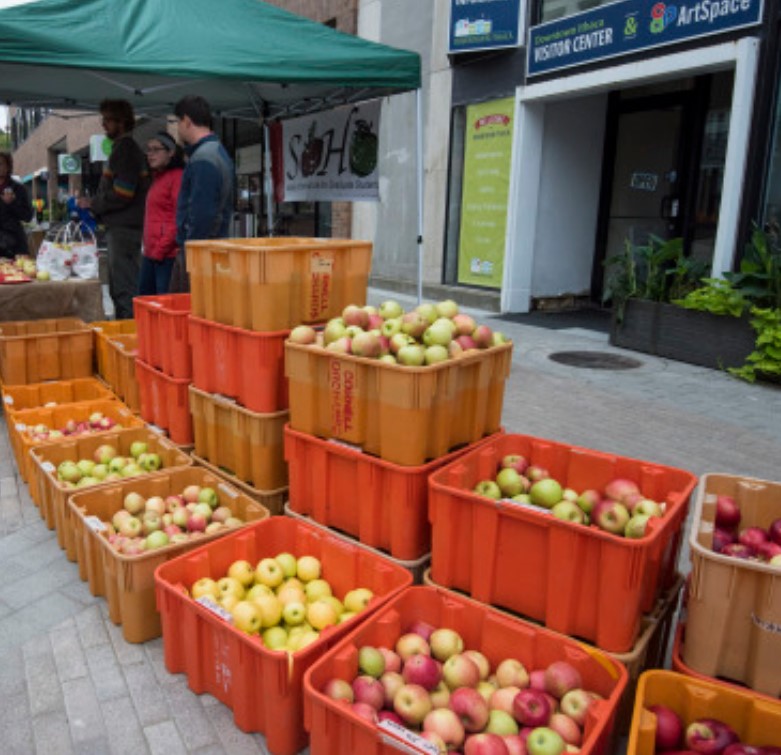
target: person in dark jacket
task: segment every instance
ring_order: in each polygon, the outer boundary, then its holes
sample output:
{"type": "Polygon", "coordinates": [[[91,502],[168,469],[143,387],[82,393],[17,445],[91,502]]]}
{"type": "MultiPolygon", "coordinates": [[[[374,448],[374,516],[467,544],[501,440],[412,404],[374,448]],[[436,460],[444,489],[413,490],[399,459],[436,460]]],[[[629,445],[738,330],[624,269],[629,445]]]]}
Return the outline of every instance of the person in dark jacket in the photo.
{"type": "Polygon", "coordinates": [[[143,251],[139,283],[139,294],[143,296],[168,294],[171,274],[178,249],[176,239],[176,212],[184,165],[182,150],[167,132],[159,132],[148,140],[146,152],[152,175],[152,183],[147,196],[144,224],[143,251]]]}
{"type": "Polygon", "coordinates": [[[22,223],[31,221],[33,217],[33,208],[26,190],[24,186],[11,178],[13,170],[13,159],[11,154],[6,152],[0,152],[0,257],[12,258],[18,254],[28,254],[28,247],[27,236],[22,223]]]}
{"type": "Polygon", "coordinates": [[[135,120],[132,105],[125,100],[105,100],[99,104],[104,131],[114,144],[94,198],[84,197],[78,200],[79,207],[91,209],[98,220],[106,226],[110,294],[115,306],[116,319],[133,318],[132,298],[137,294],[141,260],[141,245],[145,202],[149,179],[146,160],[143,152],[132,136],[135,120]]]}
{"type": "Polygon", "coordinates": [[[183,175],[177,210],[177,242],[180,249],[171,290],[189,291],[189,281],[186,274],[185,245],[188,240],[224,238],[228,235],[234,200],[235,168],[233,162],[216,135],[211,131],[212,118],[209,104],[200,96],[186,96],[175,105],[178,134],[189,158],[183,175]]]}

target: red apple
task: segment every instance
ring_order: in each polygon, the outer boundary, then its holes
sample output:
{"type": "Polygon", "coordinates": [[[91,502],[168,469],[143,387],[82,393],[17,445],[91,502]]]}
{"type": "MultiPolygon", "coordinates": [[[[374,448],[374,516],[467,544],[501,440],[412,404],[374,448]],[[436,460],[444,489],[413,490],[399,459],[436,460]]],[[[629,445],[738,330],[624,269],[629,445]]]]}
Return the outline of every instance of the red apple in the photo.
{"type": "Polygon", "coordinates": [[[714,530],[712,550],[717,553],[720,553],[726,545],[737,542],[737,535],[730,531],[718,527],[714,530]]]}
{"type": "Polygon", "coordinates": [[[639,489],[636,483],[630,480],[623,478],[615,478],[605,485],[604,492],[606,497],[619,502],[624,503],[628,497],[640,493],[639,489]]]}
{"type": "Polygon", "coordinates": [[[738,538],[738,542],[755,550],[762,544],[769,541],[769,537],[766,531],[759,527],[748,527],[740,532],[738,538]]]}
{"type": "Polygon", "coordinates": [[[401,636],[396,643],[395,651],[404,663],[411,657],[416,654],[431,655],[430,647],[427,641],[420,635],[416,633],[408,633],[401,636]]]}
{"type": "Polygon", "coordinates": [[[433,710],[427,714],[423,722],[423,732],[432,732],[438,734],[448,749],[451,750],[458,748],[462,745],[465,737],[465,730],[463,725],[457,714],[453,711],[447,708],[442,708],[433,710]]]}
{"type": "Polygon", "coordinates": [[[545,726],[548,722],[552,712],[550,703],[544,693],[538,690],[530,689],[524,689],[517,694],[513,701],[513,715],[517,722],[524,726],[536,727],[545,726]]]}
{"type": "Polygon", "coordinates": [[[730,530],[734,529],[740,524],[741,518],[741,511],[735,500],[732,496],[722,495],[716,496],[716,508],[715,523],[717,527],[730,530]]]}
{"type": "Polygon", "coordinates": [[[556,661],[548,666],[545,672],[545,677],[546,691],[558,699],[560,699],[568,692],[582,687],[582,679],[579,671],[572,665],[564,661],[556,661]]]}
{"type": "Polygon", "coordinates": [[[406,684],[398,690],[394,698],[393,705],[395,712],[403,719],[406,724],[416,726],[422,723],[425,718],[432,709],[432,706],[428,692],[424,688],[417,685],[406,684]]]}
{"type": "Polygon", "coordinates": [[[778,748],[772,748],[756,747],[740,743],[730,745],[723,751],[723,755],[766,755],[766,750],[773,749],[780,749],[778,748]]]}
{"type": "Polygon", "coordinates": [[[442,672],[443,679],[451,691],[459,687],[476,687],[480,679],[480,672],[476,663],[468,657],[462,654],[456,654],[447,659],[443,665],[442,672]]]}
{"type": "Polygon", "coordinates": [[[399,725],[403,726],[404,722],[398,714],[391,710],[383,709],[377,713],[377,717],[378,721],[382,721],[387,720],[391,721],[399,725]]]}
{"type": "Polygon", "coordinates": [[[420,635],[427,643],[436,628],[432,625],[422,620],[417,620],[408,628],[407,632],[420,635]]]}
{"type": "Polygon", "coordinates": [[[552,714],[548,723],[548,727],[559,734],[566,743],[576,746],[581,745],[582,735],[581,730],[578,724],[571,718],[565,714],[558,712],[552,714]]]}
{"type": "Polygon", "coordinates": [[[488,723],[489,715],[489,709],[488,704],[481,694],[475,689],[468,687],[461,687],[451,692],[449,707],[458,717],[467,732],[475,733],[483,730],[488,723]]]}
{"type": "Polygon", "coordinates": [[[379,680],[383,687],[385,694],[385,706],[389,708],[392,707],[394,697],[396,693],[405,683],[401,674],[393,671],[386,671],[379,680]]]}
{"type": "Polygon", "coordinates": [[[513,716],[513,701],[515,697],[521,690],[518,686],[507,686],[496,690],[491,696],[489,700],[489,708],[492,710],[501,710],[513,716]]]}
{"type": "Polygon", "coordinates": [[[679,716],[669,707],[661,705],[650,706],[649,710],[656,715],[656,747],[657,751],[673,750],[679,747],[683,738],[684,728],[683,723],[679,716]]]}
{"type": "Polygon", "coordinates": [[[524,456],[517,454],[511,454],[503,457],[500,463],[500,468],[512,468],[520,474],[523,475],[529,465],[527,460],[524,456]]]}
{"type": "Polygon", "coordinates": [[[372,723],[376,723],[378,719],[377,710],[372,706],[362,702],[355,702],[350,706],[353,713],[366,720],[372,723]]]}
{"type": "Polygon", "coordinates": [[[696,721],[687,727],[685,735],[685,741],[688,748],[704,755],[719,755],[731,744],[738,742],[738,738],[734,731],[724,723],[713,719],[704,718],[696,721]]]}
{"type": "Polygon", "coordinates": [[[504,735],[502,738],[508,751],[509,755],[527,755],[526,745],[524,739],[519,735],[504,735]]]}
{"type": "Polygon", "coordinates": [[[509,755],[509,752],[501,736],[491,733],[481,733],[472,735],[466,740],[466,744],[464,750],[464,755],[509,755]]]}
{"type": "Polygon", "coordinates": [[[545,669],[535,669],[530,672],[529,677],[529,686],[534,689],[545,691],[546,687],[545,680],[545,669]]]}
{"type": "Polygon", "coordinates": [[[351,704],[354,700],[354,695],[352,687],[350,683],[342,679],[334,678],[327,682],[323,690],[324,694],[335,700],[345,700],[351,704]]]}
{"type": "Polygon", "coordinates": [[[781,518],[776,518],[770,525],[768,529],[768,533],[771,541],[781,546],[781,518]]]}
{"type": "Polygon", "coordinates": [[[416,684],[421,686],[428,691],[434,690],[442,679],[442,670],[439,663],[435,659],[430,656],[418,653],[407,659],[403,665],[402,676],[406,684],[416,684]]]}
{"type": "Polygon", "coordinates": [[[588,693],[582,689],[574,689],[569,691],[561,698],[560,705],[561,711],[572,719],[580,726],[584,725],[588,709],[594,701],[588,693]]]}
{"type": "Polygon", "coordinates": [[[723,555],[741,559],[750,559],[754,557],[755,553],[754,549],[741,543],[731,543],[724,546],[720,552],[723,555]]]}
{"type": "Polygon", "coordinates": [[[384,658],[385,664],[384,672],[401,672],[401,658],[396,652],[386,647],[381,646],[377,648],[384,658]]]}
{"type": "Polygon", "coordinates": [[[367,675],[360,675],[353,680],[352,685],[355,702],[367,703],[377,710],[382,708],[385,702],[385,689],[378,679],[367,675]]]}
{"type": "Polygon", "coordinates": [[[770,562],[775,556],[781,555],[781,545],[775,543],[771,541],[769,541],[759,545],[756,550],[756,553],[762,560],[770,562]]]}

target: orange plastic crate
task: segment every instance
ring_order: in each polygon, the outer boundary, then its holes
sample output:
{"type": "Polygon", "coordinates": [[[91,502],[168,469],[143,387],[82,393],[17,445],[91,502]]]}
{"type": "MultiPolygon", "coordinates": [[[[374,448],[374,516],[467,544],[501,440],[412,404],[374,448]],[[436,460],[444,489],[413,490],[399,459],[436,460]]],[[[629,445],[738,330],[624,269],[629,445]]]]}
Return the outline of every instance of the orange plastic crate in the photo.
{"type": "Polygon", "coordinates": [[[708,474],[703,476],[697,498],[690,538],[692,571],[688,595],[687,635],[689,639],[683,654],[685,662],[696,671],[710,677],[722,677],[746,684],[754,690],[776,697],[781,694],[781,571],[770,564],[739,559],[716,553],[712,549],[717,495],[728,495],[735,498],[741,510],[741,529],[752,526],[766,528],[781,515],[781,483],[724,474],[708,474]]]}
{"type": "Polygon", "coordinates": [[[173,442],[182,445],[193,444],[193,424],[189,406],[188,391],[191,378],[175,379],[143,362],[140,358],[136,358],[136,375],[139,387],[140,413],[145,420],[166,431],[173,442]]]}
{"type": "Polygon", "coordinates": [[[2,390],[5,414],[8,419],[12,418],[17,413],[28,409],[49,408],[60,405],[105,399],[115,399],[113,392],[97,379],[91,377],[60,381],[55,381],[19,386],[4,386],[2,390]]]}
{"type": "MultiPolygon", "coordinates": [[[[121,456],[129,456],[132,443],[136,441],[147,442],[149,452],[159,454],[162,462],[162,469],[150,475],[165,474],[170,468],[191,466],[193,460],[162,436],[146,428],[141,427],[132,429],[115,431],[54,444],[40,446],[32,450],[33,470],[30,482],[31,493],[34,489],[38,491],[34,497],[39,506],[41,515],[45,520],[49,529],[57,529],[58,542],[72,562],[76,560],[75,544],[67,501],[70,495],[83,489],[65,487],[57,478],[56,469],[62,461],[91,458],[98,447],[105,444],[113,445],[121,456]]],[[[108,485],[117,484],[111,481],[89,487],[90,492],[108,485]]]]}
{"type": "Polygon", "coordinates": [[[342,443],[331,442],[293,430],[288,425],[285,429],[285,458],[288,464],[290,481],[289,504],[293,512],[311,517],[318,523],[335,528],[357,538],[362,544],[385,550],[394,558],[407,561],[420,558],[431,551],[431,530],[428,518],[428,479],[430,474],[468,452],[483,441],[464,447],[422,466],[402,467],[365,454],[342,443]]]}
{"type": "Polygon", "coordinates": [[[700,718],[712,718],[720,720],[730,726],[744,743],[752,745],[771,746],[781,746],[781,702],[758,698],[748,691],[743,691],[717,683],[685,676],[669,671],[648,671],[641,675],[637,689],[632,726],[627,747],[627,755],[655,755],[656,716],[646,708],[658,704],[667,706],[677,713],[687,725],[700,718]]]}
{"type": "Polygon", "coordinates": [[[690,497],[698,480],[691,472],[523,435],[501,435],[430,476],[429,515],[432,526],[432,576],[440,585],[465,591],[481,602],[504,607],[544,623],[550,629],[586,640],[609,652],[620,653],[630,651],[636,641],[643,613],[653,610],[656,600],[675,582],[677,558],[690,497]],[[471,492],[478,481],[494,477],[501,457],[516,453],[547,469],[562,485],[580,491],[590,488],[601,489],[614,477],[634,479],[645,496],[667,504],[664,517],[650,521],[644,538],[630,539],[607,533],[594,526],[575,525],[552,516],[544,510],[485,498],[471,492]]]}
{"type": "Polygon", "coordinates": [[[134,313],[138,330],[138,344],[139,358],[149,365],[160,370],[169,377],[180,379],[192,377],[192,364],[188,333],[188,318],[191,307],[190,294],[168,294],[170,295],[137,297],[133,299],[134,313]]]}
{"type": "Polygon", "coordinates": [[[564,660],[576,667],[582,675],[584,688],[597,692],[604,698],[595,702],[588,710],[580,752],[584,755],[607,753],[618,703],[627,682],[627,672],[621,664],[599,651],[584,647],[575,641],[506,615],[470,600],[433,587],[411,587],[390,601],[313,665],[304,678],[305,700],[305,725],[310,735],[310,755],[342,755],[349,752],[364,755],[395,755],[399,750],[386,742],[380,728],[353,713],[348,707],[326,696],[322,691],[331,678],[351,680],[358,675],[358,649],[365,645],[394,647],[397,640],[416,621],[422,620],[435,626],[452,628],[462,636],[465,647],[481,651],[494,667],[504,658],[515,657],[528,668],[544,668],[555,661],[564,660]]]}
{"type": "MultiPolygon", "coordinates": [[[[8,422],[9,437],[20,474],[26,482],[32,479],[34,465],[30,457],[30,449],[39,446],[63,443],[68,440],[68,436],[49,441],[40,442],[32,438],[27,432],[28,428],[43,424],[54,430],[61,430],[70,419],[78,422],[87,420],[93,412],[100,412],[125,428],[144,426],[143,421],[134,416],[126,405],[113,398],[61,405],[55,407],[24,410],[16,413],[12,422],[8,422]]],[[[36,499],[35,491],[31,490],[32,498],[36,499]]],[[[90,434],[102,436],[103,432],[90,434]]]]}
{"type": "Polygon", "coordinates": [[[105,321],[94,322],[90,324],[94,337],[94,350],[96,361],[96,371],[102,377],[106,378],[106,355],[108,348],[108,339],[115,336],[126,335],[132,335],[136,333],[136,321],[132,319],[127,320],[105,321]]]}
{"type": "Polygon", "coordinates": [[[288,409],[288,382],[284,372],[284,343],[291,331],[287,330],[271,333],[260,333],[224,325],[191,316],[189,328],[193,362],[193,384],[199,389],[209,393],[217,393],[236,400],[241,405],[254,412],[268,413],[288,409]]]}
{"type": "Polygon", "coordinates": [[[108,339],[108,351],[106,356],[107,373],[112,376],[105,378],[116,393],[131,410],[136,413],[140,413],[140,398],[135,363],[138,352],[137,347],[137,335],[114,336],[108,339]]]}
{"type": "Polygon", "coordinates": [[[335,643],[411,583],[408,572],[358,546],[353,546],[305,523],[284,517],[271,517],[160,566],[156,573],[158,605],[162,619],[165,664],[170,673],[187,673],[189,688],[198,694],[210,693],[232,709],[236,725],[243,730],[265,733],[268,749],[275,755],[294,755],[307,744],[303,724],[303,675],[316,659],[335,643]],[[189,597],[183,590],[202,577],[218,578],[224,576],[233,560],[244,559],[256,564],[262,558],[274,556],[281,552],[290,552],[296,556],[311,555],[321,560],[323,574],[339,598],[357,586],[367,587],[376,595],[366,610],[343,624],[325,629],[317,641],[292,654],[266,649],[259,638],[243,634],[189,597]]]}
{"type": "Polygon", "coordinates": [[[289,379],[291,427],[297,431],[326,438],[335,438],[361,447],[364,452],[374,454],[386,461],[405,466],[418,466],[443,456],[458,446],[477,441],[500,428],[505,382],[510,373],[512,343],[500,345],[457,359],[426,367],[407,367],[286,342],[285,348],[286,372],[289,379]]]}
{"type": "Polygon", "coordinates": [[[766,695],[751,689],[743,684],[722,677],[714,678],[696,671],[685,663],[683,659],[685,653],[686,625],[685,621],[680,621],[675,631],[671,662],[672,670],[683,675],[710,682],[717,682],[721,685],[742,692],[749,692],[756,697],[776,702],[781,699],[781,695],[766,695]]]}
{"type": "Polygon", "coordinates": [[[77,317],[41,320],[8,322],[0,323],[0,381],[6,385],[21,385],[52,380],[64,380],[91,376],[93,371],[93,336],[91,328],[77,317]]]}
{"type": "Polygon", "coordinates": [[[273,490],[261,490],[249,485],[230,473],[212,464],[206,460],[191,452],[190,454],[194,464],[205,468],[235,487],[254,500],[260,503],[269,510],[272,515],[279,515],[284,513],[285,503],[288,499],[288,487],[284,487],[273,490]]]}
{"type": "Polygon", "coordinates": [[[220,505],[228,506],[234,515],[249,523],[256,522],[269,516],[269,511],[202,467],[187,467],[169,471],[165,474],[127,480],[97,489],[88,489],[70,496],[68,506],[80,570],[84,560],[84,573],[94,594],[106,596],[111,621],[121,626],[126,642],[141,643],[161,635],[160,617],[156,605],[154,573],[159,565],[235,531],[229,530],[202,536],[187,543],[174,544],[136,556],[129,556],[118,553],[109,544],[103,522],[110,522],[114,513],[122,508],[125,496],[133,491],[146,497],[179,494],[189,485],[212,486],[217,493],[220,505]]]}
{"type": "Polygon", "coordinates": [[[288,420],[288,411],[265,414],[254,413],[223,397],[206,393],[190,386],[190,405],[194,424],[195,453],[209,462],[261,490],[275,490],[288,485],[288,475],[284,455],[284,427],[288,420]]]}
{"type": "Polygon", "coordinates": [[[186,264],[190,276],[193,314],[211,321],[255,331],[274,331],[290,329],[301,323],[316,323],[338,316],[348,304],[365,305],[373,245],[363,241],[305,238],[248,238],[201,241],[188,241],[186,245],[186,264]]]}

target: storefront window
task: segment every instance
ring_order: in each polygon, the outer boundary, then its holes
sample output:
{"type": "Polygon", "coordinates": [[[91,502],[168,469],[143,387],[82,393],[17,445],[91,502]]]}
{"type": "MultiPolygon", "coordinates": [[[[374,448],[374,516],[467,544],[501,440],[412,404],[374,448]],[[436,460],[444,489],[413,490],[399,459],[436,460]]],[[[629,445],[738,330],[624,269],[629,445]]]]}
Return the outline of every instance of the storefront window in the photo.
{"type": "Polygon", "coordinates": [[[763,221],[766,227],[777,235],[781,230],[781,79],[779,79],[779,87],[776,97],[776,102],[773,133],[771,143],[771,147],[767,180],[764,203],[763,221]]]}
{"type": "Polygon", "coordinates": [[[603,5],[612,0],[606,0],[603,2],[599,0],[541,0],[540,4],[539,23],[547,22],[562,18],[583,12],[599,6],[603,5]]]}

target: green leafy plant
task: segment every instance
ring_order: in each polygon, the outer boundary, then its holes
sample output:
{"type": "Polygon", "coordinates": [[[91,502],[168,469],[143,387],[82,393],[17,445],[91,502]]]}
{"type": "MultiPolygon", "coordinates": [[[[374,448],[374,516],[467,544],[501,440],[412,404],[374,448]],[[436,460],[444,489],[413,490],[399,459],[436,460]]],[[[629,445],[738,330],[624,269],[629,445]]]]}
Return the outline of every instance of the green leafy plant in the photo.
{"type": "Polygon", "coordinates": [[[687,309],[709,312],[713,314],[740,317],[749,308],[750,303],[740,290],[736,289],[730,282],[724,279],[703,278],[705,285],[690,292],[682,299],[673,299],[672,303],[687,309]]]}
{"type": "Polygon", "coordinates": [[[726,279],[757,307],[781,308],[781,246],[777,237],[766,232],[755,225],[749,242],[746,247],[739,272],[723,274],[726,279]]]}
{"type": "Polygon", "coordinates": [[[673,296],[681,297],[694,288],[705,271],[705,263],[686,257],[683,250],[683,240],[679,238],[664,240],[651,234],[647,245],[636,245],[627,239],[622,253],[609,257],[604,263],[608,272],[603,298],[603,302],[613,301],[618,321],[622,322],[627,300],[633,298],[644,299],[667,303],[673,296]]]}
{"type": "Polygon", "coordinates": [[[752,317],[751,324],[757,334],[755,349],[747,358],[746,364],[738,368],[730,368],[730,373],[749,382],[755,382],[758,376],[773,380],[781,380],[781,308],[760,308],[756,307],[751,310],[752,317]]]}

